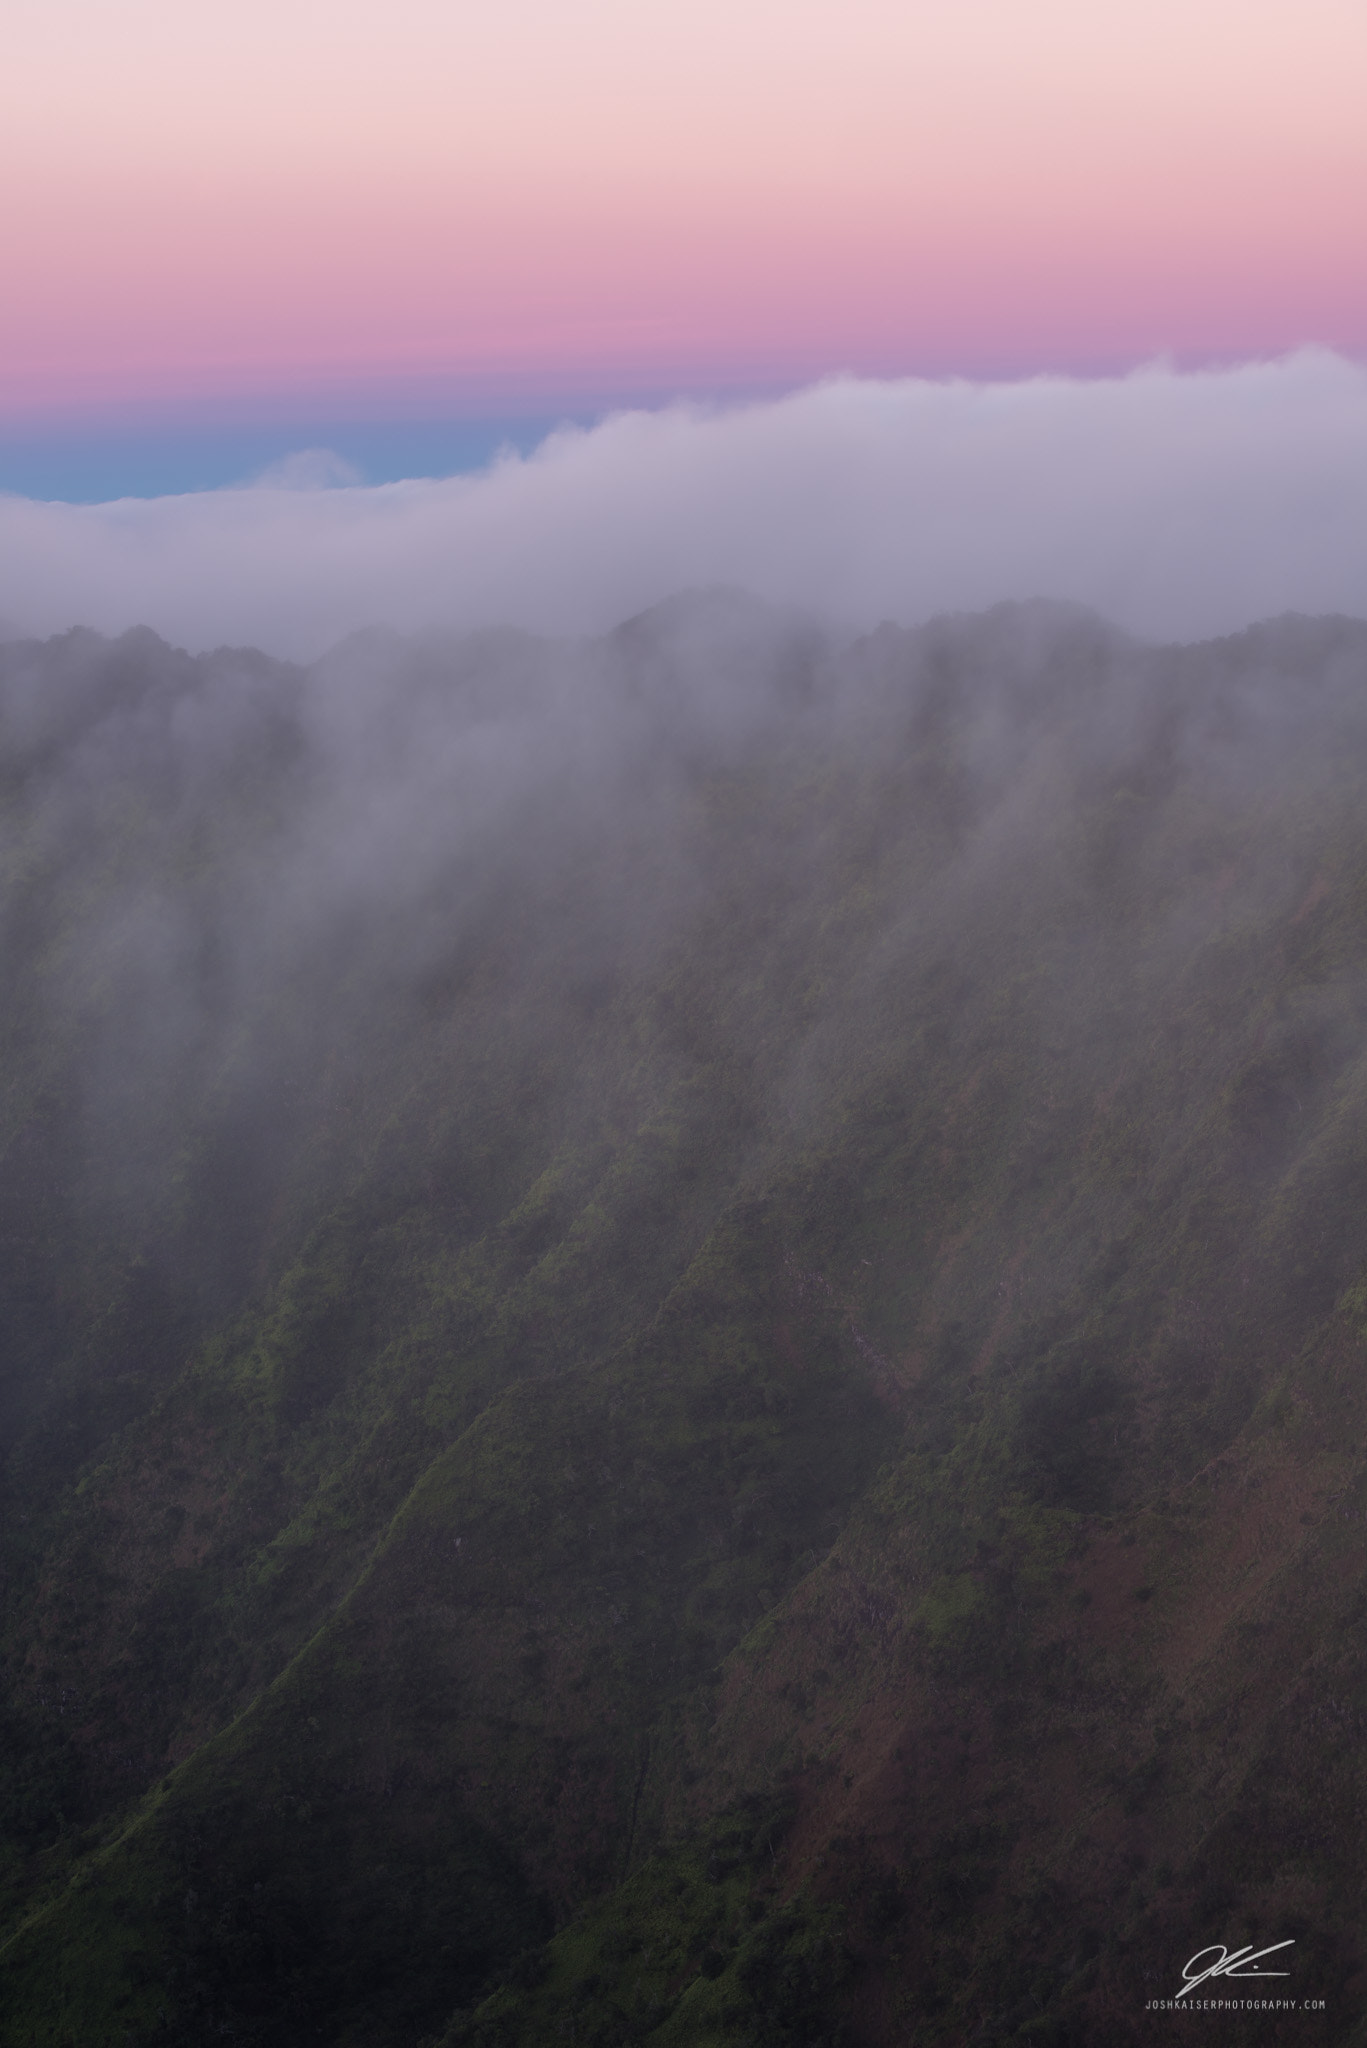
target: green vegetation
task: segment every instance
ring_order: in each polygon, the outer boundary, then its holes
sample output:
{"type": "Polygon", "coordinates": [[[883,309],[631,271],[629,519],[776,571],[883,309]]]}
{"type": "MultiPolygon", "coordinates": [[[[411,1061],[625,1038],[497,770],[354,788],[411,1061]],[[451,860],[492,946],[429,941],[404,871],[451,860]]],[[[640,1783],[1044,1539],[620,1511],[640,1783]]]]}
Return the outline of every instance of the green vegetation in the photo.
{"type": "Polygon", "coordinates": [[[1026,610],[877,635],[842,653],[808,631],[703,601],[664,608],[587,652],[516,640],[344,649],[310,676],[230,652],[195,663],[143,635],[0,648],[0,909],[13,970],[0,992],[0,1310],[5,1315],[0,1863],[1,2048],[173,2048],[228,2038],[260,2048],[574,2048],[1136,2042],[1198,1947],[1294,1939],[1297,2043],[1358,2039],[1367,1881],[1367,1253],[1361,1229],[1367,1101],[1367,627],[1289,620],[1204,649],[1136,650],[1084,617],[1026,610]],[[700,662],[732,686],[694,701],[700,662]]]}

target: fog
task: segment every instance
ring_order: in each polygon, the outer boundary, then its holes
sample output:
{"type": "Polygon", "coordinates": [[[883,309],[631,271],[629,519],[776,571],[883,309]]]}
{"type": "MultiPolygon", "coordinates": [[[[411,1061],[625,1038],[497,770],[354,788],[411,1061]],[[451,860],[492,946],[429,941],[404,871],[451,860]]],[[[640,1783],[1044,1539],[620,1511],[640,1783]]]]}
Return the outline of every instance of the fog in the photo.
{"type": "Polygon", "coordinates": [[[493,1119],[497,1156],[639,1124],[681,1087],[703,1103],[739,1090],[735,1127],[759,1153],[809,1135],[888,1055],[889,1008],[943,982],[988,990],[1015,946],[1031,964],[1033,1029],[1074,1046],[1076,1085],[1151,1021],[1169,958],[1181,960],[1224,918],[1263,920],[1296,901],[1326,822],[1356,813],[1367,748],[1367,626],[1295,620],[1201,647],[1152,648],[1080,609],[1035,602],[864,635],[733,592],[679,595],[600,636],[358,634],[307,667],[240,650],[190,658],[140,628],[111,641],[80,629],[0,651],[0,939],[9,968],[0,1016],[8,1084],[0,1115],[0,1204],[11,1199],[27,1245],[44,1199],[100,1215],[123,1243],[174,1242],[174,1267],[235,1291],[290,1202],[323,1203],[385,1145],[410,1162],[470,1154],[481,1118],[493,1119]],[[1101,966],[1116,987],[1149,977],[1131,1013],[1097,1006],[1101,966]],[[1154,897],[1138,954],[1122,908],[1136,890],[1154,897]],[[1236,849],[1238,886],[1210,886],[1219,845],[1236,849]]]}
{"type": "Polygon", "coordinates": [[[250,488],[90,507],[0,498],[0,616],[17,633],[46,635],[76,624],[114,633],[142,623],[189,650],[244,644],[305,661],[363,625],[466,630],[507,625],[554,633],[597,633],[681,589],[725,584],[814,610],[853,629],[1040,597],[1085,604],[1136,635],[1193,639],[1285,611],[1367,613],[1367,368],[1314,349],[1277,362],[1193,373],[1155,365],[1115,379],[1042,378],[1014,384],[836,380],[776,401],[733,408],[678,407],[613,416],[591,430],[561,430],[528,458],[510,455],[479,475],[364,487],[327,451],[299,451],[250,488]]]}
{"type": "MultiPolygon", "coordinates": [[[[1198,1538],[1228,1584],[1242,1568],[1245,1484],[1284,1500],[1259,1570],[1238,1580],[1227,1641],[1262,1648],[1307,1581],[1297,1510],[1343,1499],[1344,1385],[1358,1368],[1367,1084],[1367,376],[1325,354],[1256,369],[1000,388],[842,383],[742,411],[624,416],[468,479],[367,489],[315,450],[244,491],[102,507],[0,505],[1,608],[30,631],[0,640],[0,1434],[17,1645],[43,1713],[79,1731],[109,1792],[89,1823],[20,1758],[11,1782],[117,1889],[75,1924],[141,1966],[134,1900],[201,1901],[176,1966],[191,2029],[238,1995],[256,2038],[285,2039],[333,1993],[395,2040],[410,1959],[444,2000],[461,1942],[493,1955],[471,1898],[485,1868],[591,1887],[641,1856],[712,1785],[759,1844],[749,1794],[873,1702],[921,1697],[935,1725],[1007,1729],[1002,1776],[975,1734],[973,1782],[1034,1798],[1036,1731],[1077,1731],[1085,1798],[1119,1782],[1095,1740],[1129,1687],[1128,1755],[1162,1757],[1172,1729],[1205,1743],[1219,1694],[1156,1697],[1143,1647],[1189,1583],[1198,1538]],[[448,1887],[406,1947],[384,1947],[433,1874],[448,1887]],[[1083,1565],[1106,1609],[1082,1662],[1083,1565]],[[814,1695],[843,1658],[852,1690],[814,1695]]],[[[1127,1841],[1179,1841],[1190,1774],[1143,1764],[1120,1784],[1118,1887],[1135,1898],[1127,1841]]],[[[906,1862],[953,1968],[961,1874],[990,1868],[918,1819],[906,1862]]],[[[813,1919],[781,1950],[757,1921],[726,1969],[807,1984],[813,1919]]],[[[886,1754],[863,1771],[860,1815],[913,1779],[886,1754]]],[[[6,1869],[65,1874],[71,1857],[14,1835],[6,1869]]],[[[872,1900],[876,1829],[833,1869],[872,1900]]],[[[1207,1885],[1218,1821],[1167,1896],[1207,1885]]],[[[1053,1912],[1049,1864],[1014,1916],[1053,1912]]],[[[63,1934],[39,1915],[43,1984],[63,1934]]]]}
{"type": "Polygon", "coordinates": [[[139,1271],[212,1317],[259,1286],[277,1249],[360,1186],[417,1189],[458,1236],[486,1229],[558,1160],[681,1146],[703,1161],[661,1206],[660,1244],[695,1243],[712,1202],[808,1143],[904,1058],[908,1016],[938,1044],[970,1043],[1011,992],[1016,1039],[1067,1052],[1067,1087],[1086,1093],[1161,1017],[1172,981],[1222,927],[1257,930],[1301,901],[1331,830],[1356,831],[1367,748],[1367,486],[1367,375],[1324,353],[1233,372],[1010,386],[836,383],[766,406],[624,415],[474,477],[367,489],[317,451],[244,490],[99,507],[0,502],[1,611],[27,630],[0,645],[0,1238],[0,1313],[15,1332],[16,1383],[46,1384],[65,1324],[139,1271]]]}

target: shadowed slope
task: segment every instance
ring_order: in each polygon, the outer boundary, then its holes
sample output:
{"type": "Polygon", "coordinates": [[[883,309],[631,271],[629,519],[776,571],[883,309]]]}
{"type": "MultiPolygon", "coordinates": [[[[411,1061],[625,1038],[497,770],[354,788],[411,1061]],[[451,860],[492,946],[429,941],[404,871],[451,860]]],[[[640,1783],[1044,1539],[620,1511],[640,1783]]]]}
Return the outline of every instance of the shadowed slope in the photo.
{"type": "Polygon", "coordinates": [[[145,639],[10,650],[6,916],[29,973],[6,1007],[14,1356],[6,1633],[15,1739],[9,1806],[11,2040],[412,2041],[713,2041],[1127,2039],[1195,1947],[1295,1927],[1300,1992],[1332,2000],[1295,2038],[1342,2040],[1359,1956],[1360,1505],[1363,1065],[1367,628],[1292,620],[1196,650],[1139,650],[1084,616],[1027,607],[835,648],[812,629],[713,599],[649,614],[601,648],[504,640],[411,649],[371,636],[307,675],[227,655],[196,665],[145,639]]]}

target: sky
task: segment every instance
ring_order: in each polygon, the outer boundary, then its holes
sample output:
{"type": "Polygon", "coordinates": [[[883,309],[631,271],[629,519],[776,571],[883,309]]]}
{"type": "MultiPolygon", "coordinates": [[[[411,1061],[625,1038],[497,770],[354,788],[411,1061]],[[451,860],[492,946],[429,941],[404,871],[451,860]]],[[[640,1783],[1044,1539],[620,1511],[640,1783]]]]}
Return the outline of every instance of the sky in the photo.
{"type": "Polygon", "coordinates": [[[0,84],[0,487],[37,497],[101,498],[238,483],[296,449],[327,446],[367,481],[479,468],[502,446],[529,453],[561,418],[588,424],[624,407],[761,399],[832,377],[1014,379],[1045,372],[1092,378],[1165,357],[1187,366],[1272,359],[1307,343],[1367,355],[1367,8],[1355,0],[691,0],[242,0],[215,8],[162,0],[0,0],[6,53],[0,84]]]}

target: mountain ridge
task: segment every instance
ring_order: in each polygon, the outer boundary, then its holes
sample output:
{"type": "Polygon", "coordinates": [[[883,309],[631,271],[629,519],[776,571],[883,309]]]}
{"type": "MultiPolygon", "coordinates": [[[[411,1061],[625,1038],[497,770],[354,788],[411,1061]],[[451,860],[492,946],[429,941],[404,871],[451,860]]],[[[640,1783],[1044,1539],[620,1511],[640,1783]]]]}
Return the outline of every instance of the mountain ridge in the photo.
{"type": "Polygon", "coordinates": [[[1360,2005],[1361,1559],[1362,1184],[1367,625],[1286,619],[1193,649],[1146,649],[1068,611],[1014,608],[844,643],[752,612],[739,651],[690,598],[615,640],[338,649],[314,670],[91,640],[3,649],[4,919],[7,1110],[0,1164],[11,1328],[5,1648],[17,1770],[6,1785],[10,2008],[0,2040],[338,2042],[1136,2040],[1198,1946],[1293,1927],[1302,1993],[1327,2000],[1285,2039],[1350,2041],[1360,2005]]]}

